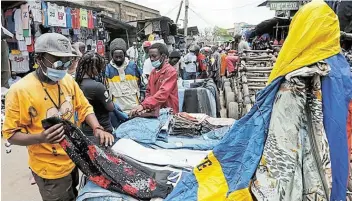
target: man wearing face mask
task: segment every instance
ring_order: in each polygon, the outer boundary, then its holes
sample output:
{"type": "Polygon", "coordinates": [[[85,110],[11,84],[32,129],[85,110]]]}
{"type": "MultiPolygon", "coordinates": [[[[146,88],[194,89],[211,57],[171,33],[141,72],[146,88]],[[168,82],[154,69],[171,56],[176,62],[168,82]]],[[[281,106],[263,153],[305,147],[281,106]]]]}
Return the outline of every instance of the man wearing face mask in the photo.
{"type": "Polygon", "coordinates": [[[112,59],[106,67],[105,73],[109,83],[109,90],[112,97],[112,101],[120,107],[122,111],[129,113],[128,112],[139,104],[140,93],[141,85],[141,71],[133,60],[129,60],[126,56],[126,50],[127,46],[125,41],[120,38],[115,38],[110,44],[110,48],[112,59]]]}
{"type": "Polygon", "coordinates": [[[158,110],[161,108],[172,108],[174,113],[178,113],[179,111],[178,95],[177,78],[177,74],[176,69],[167,62],[168,57],[169,53],[166,45],[160,43],[156,43],[151,46],[149,50],[149,54],[152,64],[154,68],[151,73],[149,79],[146,93],[146,97],[144,101],[130,112],[130,116],[135,116],[141,114],[142,111],[147,110],[158,110]]]}
{"type": "Polygon", "coordinates": [[[101,143],[112,145],[113,140],[113,136],[105,131],[96,118],[92,107],[88,102],[78,85],[71,76],[66,73],[72,62],[73,56],[70,42],[65,36],[55,33],[46,33],[37,38],[35,43],[36,57],[36,62],[39,66],[36,71],[26,76],[11,87],[6,97],[6,103],[5,120],[2,130],[3,135],[11,144],[23,146],[27,146],[29,155],[29,166],[37,184],[43,201],[54,200],[61,200],[74,201],[78,193],[76,187],[79,182],[79,177],[78,170],[73,162],[58,143],[64,139],[65,131],[62,124],[58,124],[44,130],[41,121],[54,116],[74,122],[74,115],[76,111],[80,122],[85,121],[93,130],[94,135],[100,139],[101,143]]]}

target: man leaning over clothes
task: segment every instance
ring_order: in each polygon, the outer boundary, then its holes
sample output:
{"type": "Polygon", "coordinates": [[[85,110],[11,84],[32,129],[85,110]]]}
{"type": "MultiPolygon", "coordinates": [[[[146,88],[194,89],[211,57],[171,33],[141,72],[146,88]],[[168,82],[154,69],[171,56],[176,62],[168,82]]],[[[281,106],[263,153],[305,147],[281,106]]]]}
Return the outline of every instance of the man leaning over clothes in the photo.
{"type": "Polygon", "coordinates": [[[174,113],[179,113],[177,78],[177,72],[175,68],[168,63],[168,59],[169,53],[167,48],[165,44],[160,43],[156,43],[151,46],[149,50],[149,54],[152,64],[154,68],[150,75],[146,93],[146,97],[144,101],[138,106],[133,109],[130,113],[131,116],[139,115],[146,110],[150,110],[155,111],[161,108],[172,108],[174,113]]]}
{"type": "Polygon", "coordinates": [[[112,97],[113,102],[123,111],[128,113],[128,112],[139,104],[140,93],[141,85],[141,76],[142,74],[140,70],[137,66],[135,62],[126,58],[126,50],[127,46],[125,41],[120,38],[115,38],[110,44],[110,48],[112,59],[106,67],[105,73],[109,83],[109,90],[112,97]]]}
{"type": "Polygon", "coordinates": [[[65,132],[62,124],[55,125],[46,130],[42,126],[41,121],[47,118],[55,116],[73,122],[74,120],[74,113],[77,112],[80,121],[86,121],[93,130],[95,136],[100,138],[105,145],[113,143],[113,136],[105,131],[100,125],[94,114],[93,109],[72,77],[66,73],[72,62],[73,55],[71,51],[71,45],[68,39],[62,35],[55,33],[48,33],[40,36],[35,43],[36,57],[36,61],[39,66],[35,72],[29,74],[11,87],[6,97],[6,116],[2,131],[5,138],[12,144],[28,147],[29,159],[29,164],[43,200],[48,201],[57,200],[74,201],[78,193],[76,187],[79,181],[79,176],[78,171],[75,165],[58,143],[64,138],[65,132]]]}

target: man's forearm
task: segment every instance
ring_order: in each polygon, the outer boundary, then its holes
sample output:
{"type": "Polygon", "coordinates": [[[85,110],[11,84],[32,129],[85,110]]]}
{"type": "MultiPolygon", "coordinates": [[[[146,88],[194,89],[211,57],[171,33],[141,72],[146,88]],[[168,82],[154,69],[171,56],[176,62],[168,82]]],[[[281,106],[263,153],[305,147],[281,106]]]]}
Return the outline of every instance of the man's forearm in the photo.
{"type": "Polygon", "coordinates": [[[85,119],[85,121],[93,130],[100,126],[100,125],[94,113],[87,115],[85,119]]]}
{"type": "Polygon", "coordinates": [[[11,136],[8,140],[8,142],[15,145],[26,146],[37,144],[43,143],[42,142],[40,134],[27,134],[19,132],[17,132],[11,136]]]}

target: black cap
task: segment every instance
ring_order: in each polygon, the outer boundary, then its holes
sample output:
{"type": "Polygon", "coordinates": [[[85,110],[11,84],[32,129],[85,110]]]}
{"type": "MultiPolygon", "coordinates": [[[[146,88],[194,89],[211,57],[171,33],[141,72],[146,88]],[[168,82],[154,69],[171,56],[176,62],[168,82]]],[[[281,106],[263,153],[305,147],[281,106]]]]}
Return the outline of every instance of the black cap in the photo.
{"type": "Polygon", "coordinates": [[[175,51],[171,52],[171,53],[169,57],[170,58],[181,58],[181,56],[180,52],[176,51],[175,51]]]}

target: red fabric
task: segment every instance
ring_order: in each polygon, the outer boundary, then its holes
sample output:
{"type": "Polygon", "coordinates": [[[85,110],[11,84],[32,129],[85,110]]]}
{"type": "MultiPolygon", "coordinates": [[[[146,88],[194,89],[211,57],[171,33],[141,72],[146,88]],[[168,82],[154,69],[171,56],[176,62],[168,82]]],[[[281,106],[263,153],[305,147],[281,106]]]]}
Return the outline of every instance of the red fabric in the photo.
{"type": "Polygon", "coordinates": [[[236,64],[239,60],[239,57],[238,56],[234,56],[231,55],[227,56],[225,60],[226,60],[226,64],[228,72],[231,73],[235,71],[237,67],[236,64]]]}
{"type": "Polygon", "coordinates": [[[177,70],[168,63],[166,63],[158,73],[154,68],[150,75],[146,92],[146,97],[142,104],[145,109],[149,109],[168,108],[166,107],[172,108],[174,113],[178,113],[179,111],[178,93],[177,80],[177,70]]]}
{"type": "Polygon", "coordinates": [[[105,54],[105,50],[104,43],[102,40],[98,40],[97,43],[97,53],[102,56],[106,55],[105,54]]]}
{"type": "Polygon", "coordinates": [[[72,9],[71,12],[72,24],[72,28],[75,29],[80,29],[80,9],[72,9]]]}
{"type": "Polygon", "coordinates": [[[94,29],[94,25],[93,14],[91,10],[88,10],[88,29],[94,29]]]}
{"type": "Polygon", "coordinates": [[[31,42],[32,40],[31,45],[27,45],[27,51],[31,53],[32,52],[34,52],[34,41],[32,36],[31,38],[31,42]]]}
{"type": "Polygon", "coordinates": [[[349,155],[349,159],[351,158],[350,155],[351,155],[352,143],[352,100],[349,105],[348,115],[347,124],[347,133],[348,145],[349,155]]]}
{"type": "Polygon", "coordinates": [[[199,65],[199,69],[200,73],[202,71],[207,71],[206,58],[206,56],[200,53],[199,53],[197,57],[197,62],[199,65]]]}

